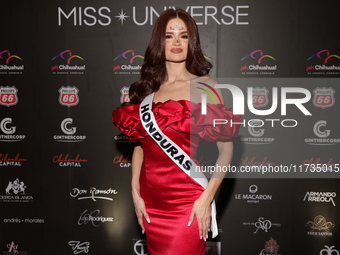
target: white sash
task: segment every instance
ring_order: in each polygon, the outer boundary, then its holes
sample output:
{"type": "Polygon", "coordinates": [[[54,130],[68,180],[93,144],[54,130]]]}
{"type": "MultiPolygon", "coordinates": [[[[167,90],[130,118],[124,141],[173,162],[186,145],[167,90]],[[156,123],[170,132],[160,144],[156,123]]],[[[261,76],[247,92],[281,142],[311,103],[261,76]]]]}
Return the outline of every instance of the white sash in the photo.
{"type": "MultiPolygon", "coordinates": [[[[145,97],[140,106],[139,112],[141,121],[145,129],[153,140],[158,144],[165,154],[169,156],[178,167],[183,170],[186,174],[192,178],[204,188],[206,188],[208,184],[208,181],[205,175],[202,172],[194,173],[200,176],[198,178],[194,178],[190,176],[190,170],[194,171],[200,168],[197,168],[195,163],[179,146],[166,136],[160,129],[155,119],[153,112],[151,111],[154,94],[154,92],[145,97]],[[166,142],[167,143],[166,149],[161,145],[166,142]],[[171,144],[170,147],[168,144],[171,144]]],[[[215,200],[212,203],[212,212],[211,229],[213,238],[218,235],[218,231],[216,217],[216,209],[215,200]]]]}

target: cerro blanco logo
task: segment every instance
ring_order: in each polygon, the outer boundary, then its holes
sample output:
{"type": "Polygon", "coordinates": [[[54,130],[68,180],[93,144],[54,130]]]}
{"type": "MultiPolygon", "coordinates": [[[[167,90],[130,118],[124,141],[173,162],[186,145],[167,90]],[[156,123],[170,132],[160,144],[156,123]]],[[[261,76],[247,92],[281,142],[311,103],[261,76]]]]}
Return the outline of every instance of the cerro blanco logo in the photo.
{"type": "Polygon", "coordinates": [[[322,255],[338,255],[340,254],[339,251],[334,248],[336,246],[332,246],[330,247],[326,245],[324,245],[325,248],[321,250],[319,254],[322,255]]]}
{"type": "Polygon", "coordinates": [[[335,145],[339,143],[340,142],[340,138],[327,138],[330,136],[331,132],[331,130],[329,129],[327,129],[327,121],[325,120],[319,120],[314,124],[313,129],[314,135],[318,137],[319,138],[305,138],[305,142],[310,145],[335,145]]]}
{"type": "Polygon", "coordinates": [[[8,107],[11,106],[16,105],[18,102],[18,98],[17,94],[18,90],[13,86],[12,87],[8,86],[5,87],[1,86],[0,89],[0,105],[3,105],[8,107]]]}
{"type": "Polygon", "coordinates": [[[18,178],[12,182],[10,181],[6,189],[6,194],[20,194],[24,195],[25,193],[25,189],[27,188],[24,184],[24,182],[20,182],[18,178]]]}
{"type": "MultiPolygon", "coordinates": [[[[154,8],[153,6],[148,6],[142,7],[132,6],[132,11],[130,6],[128,10],[121,8],[120,11],[113,11],[107,6],[96,8],[88,6],[89,7],[75,7],[65,10],[58,6],[58,25],[61,26],[66,23],[75,26],[109,26],[112,22],[112,17],[117,22],[119,22],[122,26],[126,20],[131,20],[136,25],[140,26],[149,25],[153,25],[155,21],[163,11],[170,8],[175,9],[175,6],[166,6],[154,8]],[[115,17],[113,13],[116,13],[115,17]]],[[[196,25],[209,25],[213,24],[224,25],[248,25],[249,23],[248,18],[247,20],[249,5],[235,5],[237,6],[227,5],[219,7],[208,5],[210,6],[196,5],[192,6],[183,7],[196,21],[196,25]]]]}
{"type": "Polygon", "coordinates": [[[33,197],[29,195],[26,194],[26,189],[27,187],[24,182],[19,180],[19,178],[17,178],[13,181],[10,181],[5,189],[6,194],[4,195],[0,195],[0,202],[1,200],[4,202],[31,202],[33,201],[33,197]]]}
{"type": "Polygon", "coordinates": [[[85,242],[81,243],[80,241],[69,241],[69,246],[71,246],[73,251],[73,254],[78,254],[83,252],[84,253],[88,253],[89,251],[90,246],[90,242],[85,242]]]}
{"type": "Polygon", "coordinates": [[[75,135],[77,129],[78,128],[73,126],[73,119],[71,118],[66,118],[63,120],[62,121],[60,126],[62,131],[65,135],[54,135],[54,139],[59,142],[81,142],[86,139],[86,136],[84,135],[75,135]]]}
{"type": "Polygon", "coordinates": [[[0,135],[0,141],[5,142],[15,142],[22,141],[24,138],[25,140],[25,135],[17,135],[13,134],[16,132],[16,126],[13,126],[12,123],[12,118],[8,117],[1,120],[0,125],[0,127],[1,131],[6,135],[0,135]]]}

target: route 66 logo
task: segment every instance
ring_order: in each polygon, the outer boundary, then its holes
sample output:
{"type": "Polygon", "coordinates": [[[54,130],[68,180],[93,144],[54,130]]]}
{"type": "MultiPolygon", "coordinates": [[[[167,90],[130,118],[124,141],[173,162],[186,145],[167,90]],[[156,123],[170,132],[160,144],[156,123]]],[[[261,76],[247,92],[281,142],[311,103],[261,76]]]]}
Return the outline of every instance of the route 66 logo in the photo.
{"type": "Polygon", "coordinates": [[[16,105],[18,102],[18,98],[17,94],[18,90],[13,86],[11,87],[7,86],[5,87],[1,86],[0,89],[0,104],[6,106],[10,107],[8,106],[16,105]]]}
{"type": "Polygon", "coordinates": [[[268,103],[268,93],[269,91],[264,87],[253,87],[252,90],[252,96],[253,106],[256,108],[265,107],[268,103]]]}
{"type": "Polygon", "coordinates": [[[314,106],[321,108],[328,108],[333,106],[335,102],[335,100],[334,95],[335,91],[332,87],[328,88],[323,87],[321,88],[318,87],[313,91],[314,95],[313,102],[314,106]]]}
{"type": "Polygon", "coordinates": [[[68,86],[66,87],[62,86],[59,90],[60,95],[59,96],[59,102],[61,105],[68,106],[68,107],[77,105],[79,102],[79,98],[78,94],[79,90],[74,86],[72,87],[68,86]]]}

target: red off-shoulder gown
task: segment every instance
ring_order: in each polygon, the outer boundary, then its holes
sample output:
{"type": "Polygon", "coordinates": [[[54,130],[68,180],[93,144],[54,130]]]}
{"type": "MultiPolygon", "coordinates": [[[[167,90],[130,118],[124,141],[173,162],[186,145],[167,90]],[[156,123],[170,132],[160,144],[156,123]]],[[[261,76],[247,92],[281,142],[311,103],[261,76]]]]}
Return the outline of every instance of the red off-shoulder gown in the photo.
{"type": "MultiPolygon", "coordinates": [[[[177,166],[149,136],[143,127],[139,115],[139,104],[137,105],[126,105],[113,111],[112,116],[113,123],[132,140],[140,141],[144,156],[140,176],[140,193],[145,202],[146,210],[149,215],[151,223],[144,222],[147,241],[147,247],[150,254],[155,255],[205,255],[205,241],[199,237],[198,226],[196,219],[188,228],[189,218],[193,204],[200,196],[204,188],[177,166]]],[[[226,141],[237,135],[239,126],[219,125],[212,127],[213,119],[225,119],[237,122],[241,120],[239,116],[235,116],[222,104],[216,105],[208,104],[206,115],[201,115],[201,106],[186,100],[175,101],[169,100],[165,102],[153,103],[152,110],[160,129],[189,155],[195,160],[196,156],[196,150],[200,137],[209,141],[226,141]]]]}

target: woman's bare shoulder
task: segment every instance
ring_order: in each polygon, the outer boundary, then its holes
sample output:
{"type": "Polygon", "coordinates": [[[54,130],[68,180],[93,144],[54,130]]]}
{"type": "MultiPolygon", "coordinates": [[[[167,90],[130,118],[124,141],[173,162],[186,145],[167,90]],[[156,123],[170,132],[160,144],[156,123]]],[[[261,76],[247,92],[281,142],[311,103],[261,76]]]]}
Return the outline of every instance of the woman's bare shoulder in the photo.
{"type": "Polygon", "coordinates": [[[208,76],[204,76],[202,77],[198,77],[191,79],[191,86],[190,90],[191,92],[190,97],[191,95],[191,101],[195,103],[198,103],[202,101],[202,95],[204,94],[208,94],[207,101],[209,103],[215,103],[214,98],[213,100],[214,97],[221,98],[222,96],[220,89],[215,88],[215,84],[219,84],[218,83],[214,78],[208,76]]]}

